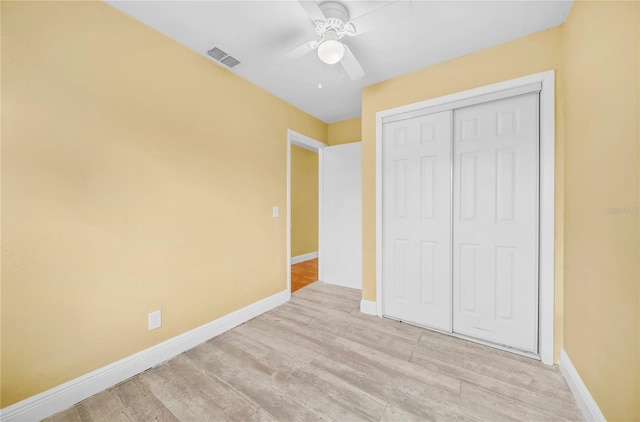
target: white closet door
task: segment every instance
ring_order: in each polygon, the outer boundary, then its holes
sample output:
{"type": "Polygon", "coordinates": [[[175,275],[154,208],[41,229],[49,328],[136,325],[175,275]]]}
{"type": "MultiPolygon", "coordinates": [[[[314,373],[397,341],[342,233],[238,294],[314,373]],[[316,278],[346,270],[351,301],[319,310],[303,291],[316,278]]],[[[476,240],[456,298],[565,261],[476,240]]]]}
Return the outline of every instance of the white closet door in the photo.
{"type": "Polygon", "coordinates": [[[537,352],[538,288],[538,154],[539,147],[538,122],[538,93],[533,93],[454,110],[453,269],[453,331],[459,333],[525,351],[537,352]]]}
{"type": "Polygon", "coordinates": [[[451,111],[438,113],[390,123],[384,125],[383,164],[383,274],[384,284],[383,291],[384,315],[425,326],[447,331],[451,330],[451,160],[451,111]]]}
{"type": "Polygon", "coordinates": [[[361,207],[361,142],[323,148],[322,213],[322,245],[318,264],[322,267],[322,281],[329,283],[362,290],[362,230],[361,207]]]}

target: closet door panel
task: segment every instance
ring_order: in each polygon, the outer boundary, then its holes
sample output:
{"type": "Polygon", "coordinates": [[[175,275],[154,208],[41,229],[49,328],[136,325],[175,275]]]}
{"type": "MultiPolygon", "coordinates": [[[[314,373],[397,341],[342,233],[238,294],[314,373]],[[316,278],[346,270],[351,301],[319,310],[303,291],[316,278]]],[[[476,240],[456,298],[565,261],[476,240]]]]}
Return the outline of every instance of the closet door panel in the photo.
{"type": "Polygon", "coordinates": [[[454,332],[529,352],[537,352],[538,290],[538,120],[538,93],[532,93],[454,110],[453,179],[453,324],[454,332]]]}
{"type": "Polygon", "coordinates": [[[386,124],[383,129],[383,291],[384,314],[390,317],[445,331],[451,331],[451,115],[451,111],[447,111],[386,124]]]}

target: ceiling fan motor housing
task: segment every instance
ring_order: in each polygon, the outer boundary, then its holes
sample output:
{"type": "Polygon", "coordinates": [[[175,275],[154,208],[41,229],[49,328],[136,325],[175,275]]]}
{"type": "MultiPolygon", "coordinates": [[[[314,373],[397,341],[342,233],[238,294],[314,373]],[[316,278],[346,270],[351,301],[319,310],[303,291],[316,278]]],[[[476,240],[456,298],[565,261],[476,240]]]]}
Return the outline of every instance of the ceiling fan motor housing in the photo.
{"type": "Polygon", "coordinates": [[[326,2],[319,5],[321,10],[327,19],[335,19],[339,20],[343,23],[347,22],[349,17],[348,12],[345,7],[345,6],[337,2],[326,2]]]}
{"type": "Polygon", "coordinates": [[[348,23],[349,15],[347,9],[341,4],[337,2],[326,2],[319,5],[320,9],[326,17],[326,21],[316,21],[316,33],[320,36],[324,37],[330,31],[334,31],[337,35],[337,39],[340,39],[345,36],[351,36],[355,35],[355,27],[350,23],[348,23]]]}

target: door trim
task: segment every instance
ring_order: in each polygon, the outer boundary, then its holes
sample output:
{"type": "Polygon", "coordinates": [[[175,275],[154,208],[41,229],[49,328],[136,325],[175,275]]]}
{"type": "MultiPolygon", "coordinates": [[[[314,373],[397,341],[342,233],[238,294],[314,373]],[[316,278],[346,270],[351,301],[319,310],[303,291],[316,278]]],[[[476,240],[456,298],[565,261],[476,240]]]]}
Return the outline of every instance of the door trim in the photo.
{"type": "Polygon", "coordinates": [[[291,129],[287,129],[287,158],[286,181],[286,260],[287,282],[287,291],[291,292],[291,188],[291,145],[295,145],[309,150],[318,153],[318,178],[319,202],[318,225],[318,279],[322,280],[323,276],[322,257],[322,227],[323,221],[322,216],[323,194],[322,196],[323,176],[323,148],[328,145],[291,129]]]}
{"type": "Polygon", "coordinates": [[[554,357],[554,290],[555,286],[554,269],[554,260],[555,164],[555,70],[551,70],[456,93],[383,111],[376,112],[376,315],[383,316],[382,274],[382,265],[383,258],[382,249],[382,154],[383,120],[409,113],[421,114],[429,109],[438,110],[444,105],[453,106],[457,103],[475,98],[481,101],[481,97],[502,92],[522,88],[532,84],[540,83],[540,124],[539,223],[539,352],[541,361],[552,366],[554,357]]]}

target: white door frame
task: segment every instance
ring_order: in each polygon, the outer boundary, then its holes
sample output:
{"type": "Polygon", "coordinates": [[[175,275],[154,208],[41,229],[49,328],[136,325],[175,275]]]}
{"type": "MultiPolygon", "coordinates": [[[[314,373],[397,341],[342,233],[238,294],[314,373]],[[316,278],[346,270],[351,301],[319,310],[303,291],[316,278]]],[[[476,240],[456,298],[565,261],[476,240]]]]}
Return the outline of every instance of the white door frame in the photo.
{"type": "Polygon", "coordinates": [[[287,291],[291,293],[291,145],[296,145],[314,152],[318,153],[318,172],[319,209],[318,216],[318,260],[319,264],[318,271],[318,278],[322,280],[323,270],[321,257],[322,249],[322,209],[323,199],[322,195],[323,161],[323,148],[328,145],[317,140],[292,130],[288,128],[287,135],[287,170],[286,203],[286,225],[287,229],[286,240],[286,256],[287,284],[287,291]]]}
{"type": "Polygon", "coordinates": [[[554,69],[539,73],[473,89],[400,107],[382,111],[376,113],[376,315],[383,316],[382,255],[383,251],[382,238],[382,157],[383,121],[401,114],[407,117],[438,111],[453,103],[468,101],[473,104],[475,97],[485,97],[484,101],[488,101],[492,95],[499,96],[501,91],[518,89],[537,83],[541,84],[540,98],[540,187],[539,218],[540,222],[539,257],[539,352],[541,361],[552,366],[554,351],[554,253],[555,135],[555,74],[554,69]]]}

